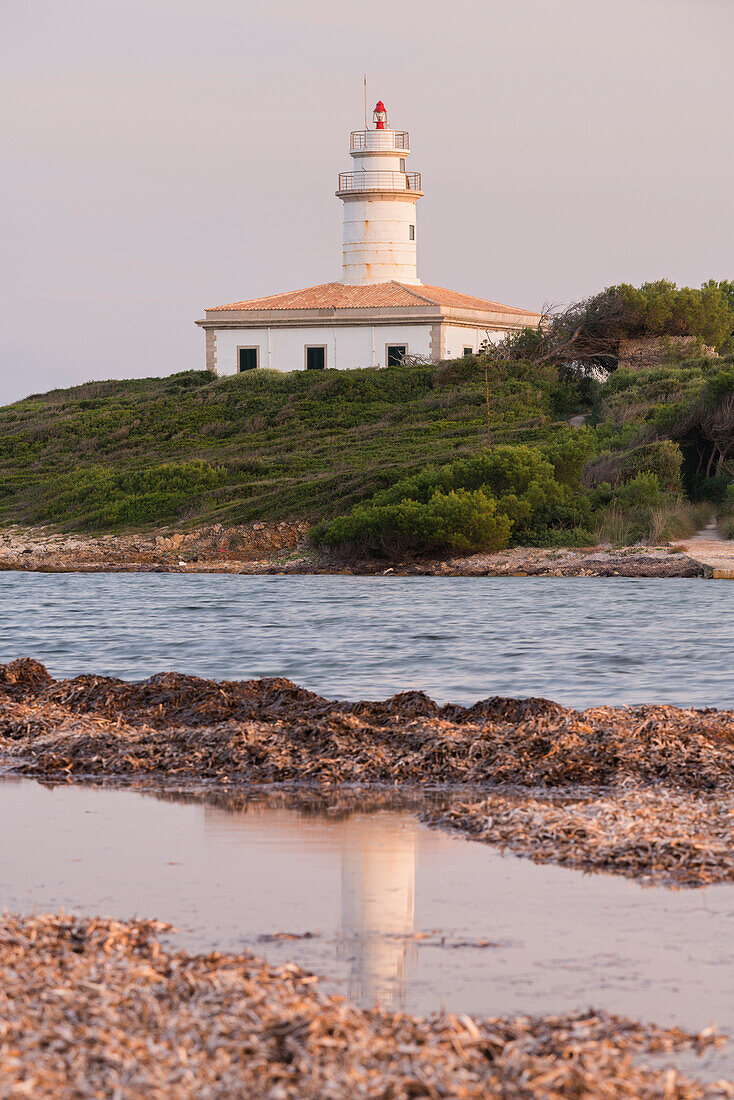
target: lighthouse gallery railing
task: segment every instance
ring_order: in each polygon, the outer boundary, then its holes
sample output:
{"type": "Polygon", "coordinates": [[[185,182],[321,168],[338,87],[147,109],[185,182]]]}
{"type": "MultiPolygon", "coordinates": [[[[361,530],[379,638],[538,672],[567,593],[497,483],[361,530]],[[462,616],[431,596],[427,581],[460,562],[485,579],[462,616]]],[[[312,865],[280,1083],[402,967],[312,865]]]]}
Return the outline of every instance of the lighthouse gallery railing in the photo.
{"type": "Polygon", "coordinates": [[[409,133],[397,131],[360,130],[352,132],[350,136],[350,151],[359,151],[367,149],[381,150],[391,149],[400,150],[409,150],[409,133]]]}
{"type": "Polygon", "coordinates": [[[377,190],[400,191],[412,190],[421,191],[421,173],[407,173],[388,171],[364,171],[358,172],[339,173],[338,192],[377,190]]]}

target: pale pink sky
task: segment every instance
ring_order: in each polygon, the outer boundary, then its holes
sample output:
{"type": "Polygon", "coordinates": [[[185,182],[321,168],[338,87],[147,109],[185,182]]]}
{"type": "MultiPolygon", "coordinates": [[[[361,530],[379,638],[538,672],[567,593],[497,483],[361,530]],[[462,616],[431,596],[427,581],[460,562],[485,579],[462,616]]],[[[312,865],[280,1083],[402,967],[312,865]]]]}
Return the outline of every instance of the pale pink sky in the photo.
{"type": "Polygon", "coordinates": [[[411,168],[422,172],[426,195],[419,205],[419,275],[424,281],[526,307],[573,300],[614,282],[668,277],[692,286],[709,277],[734,277],[733,0],[373,0],[367,5],[335,0],[196,0],[3,0],[0,9],[0,158],[1,296],[0,402],[94,378],[143,376],[204,367],[203,335],[193,325],[205,306],[307,286],[340,277],[341,204],[334,196],[337,171],[349,169],[348,132],[362,124],[362,71],[368,74],[370,100],[385,99],[393,126],[412,131],[411,168]]]}

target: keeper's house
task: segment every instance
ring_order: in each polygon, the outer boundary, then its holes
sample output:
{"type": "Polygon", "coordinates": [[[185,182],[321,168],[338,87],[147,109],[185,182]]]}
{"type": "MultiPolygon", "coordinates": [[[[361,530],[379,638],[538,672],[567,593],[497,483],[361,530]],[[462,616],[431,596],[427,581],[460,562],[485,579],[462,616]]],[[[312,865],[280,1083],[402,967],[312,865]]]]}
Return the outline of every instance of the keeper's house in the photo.
{"type": "Polygon", "coordinates": [[[471,354],[486,340],[497,341],[510,332],[540,324],[540,314],[421,283],[417,276],[417,202],[422,195],[420,174],[406,171],[410,135],[389,129],[384,104],[379,101],[374,113],[375,129],[352,132],[350,143],[354,171],[340,174],[337,195],[344,203],[343,280],[287,293],[210,308],[197,324],[206,332],[206,368],[223,375],[262,367],[286,372],[297,369],[353,368],[399,364],[407,355],[434,361],[471,354]]]}

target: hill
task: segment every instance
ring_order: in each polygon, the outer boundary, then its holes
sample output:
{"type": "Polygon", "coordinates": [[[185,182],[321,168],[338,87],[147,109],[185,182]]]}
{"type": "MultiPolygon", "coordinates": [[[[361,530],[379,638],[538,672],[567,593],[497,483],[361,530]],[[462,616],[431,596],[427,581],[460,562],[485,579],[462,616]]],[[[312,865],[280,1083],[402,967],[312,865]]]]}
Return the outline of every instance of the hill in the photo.
{"type": "Polygon", "coordinates": [[[716,510],[726,531],[734,532],[734,358],[684,354],[672,347],[668,359],[651,369],[615,370],[603,381],[568,364],[526,359],[463,359],[431,366],[283,374],[261,371],[220,379],[202,371],[162,378],[94,383],[31,397],[0,410],[0,522],[56,526],[69,531],[120,532],[293,520],[314,524],[313,539],[324,546],[390,556],[416,551],[500,549],[508,545],[550,546],[660,542],[689,535],[716,510]],[[586,413],[587,426],[575,431],[566,422],[578,411],[586,413]],[[493,449],[488,449],[487,400],[490,408],[493,449]]]}
{"type": "MultiPolygon", "coordinates": [[[[77,530],[135,530],[166,524],[235,523],[289,518],[320,519],[331,517],[429,463],[440,464],[486,447],[487,425],[484,367],[474,358],[432,367],[400,367],[378,370],[277,373],[261,371],[217,379],[207,372],[187,372],[165,378],[96,382],[34,396],[0,409],[0,522],[28,524],[54,524],[77,530]]],[[[555,421],[575,410],[579,395],[561,380],[555,367],[491,366],[490,397],[493,436],[497,441],[520,442],[541,439],[555,421]]]]}

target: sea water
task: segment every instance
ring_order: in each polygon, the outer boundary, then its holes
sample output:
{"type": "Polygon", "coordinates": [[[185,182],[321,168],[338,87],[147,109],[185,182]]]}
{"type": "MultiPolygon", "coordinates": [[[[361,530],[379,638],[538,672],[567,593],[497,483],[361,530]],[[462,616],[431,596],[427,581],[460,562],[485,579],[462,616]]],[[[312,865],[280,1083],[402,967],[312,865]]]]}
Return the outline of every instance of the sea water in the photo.
{"type": "Polygon", "coordinates": [[[383,698],[402,690],[421,689],[437,700],[470,704],[489,695],[543,696],[571,706],[649,702],[734,708],[734,584],[694,579],[561,578],[459,578],[157,574],[42,574],[0,573],[0,661],[28,655],[44,662],[56,678],[90,672],[136,680],[169,669],[221,680],[281,675],[324,695],[341,698],[383,698]]]}

